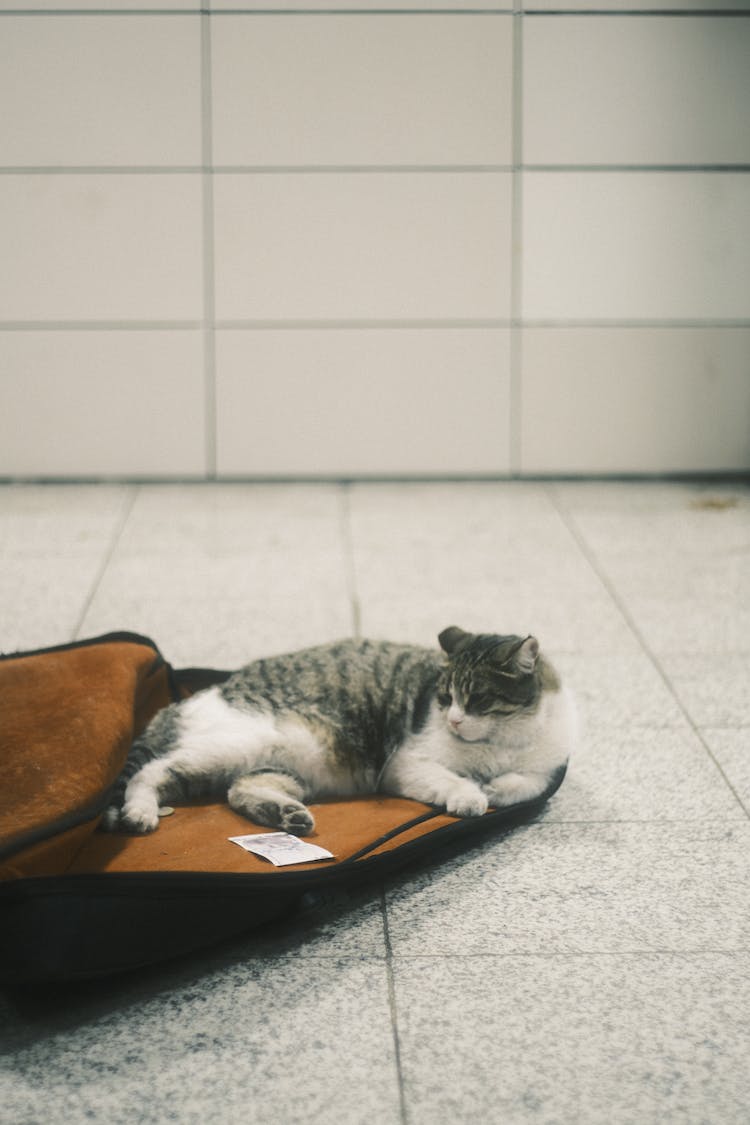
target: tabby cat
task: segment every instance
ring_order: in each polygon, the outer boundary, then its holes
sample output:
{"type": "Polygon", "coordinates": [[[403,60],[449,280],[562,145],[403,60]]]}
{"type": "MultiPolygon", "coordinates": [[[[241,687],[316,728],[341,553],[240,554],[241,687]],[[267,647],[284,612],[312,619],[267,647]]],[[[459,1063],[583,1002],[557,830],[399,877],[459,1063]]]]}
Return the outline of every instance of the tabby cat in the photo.
{"type": "Polygon", "coordinates": [[[574,735],[573,707],[551,664],[541,655],[535,637],[472,634],[452,625],[439,635],[440,650],[368,640],[348,640],[248,663],[224,682],[160,711],[132,747],[103,820],[104,829],[146,833],[158,827],[160,806],[206,796],[225,797],[232,808],[256,823],[304,836],[314,831],[314,818],[304,802],[378,792],[410,798],[441,807],[458,817],[481,816],[489,807],[509,806],[541,795],[568,760],[574,735]]]}

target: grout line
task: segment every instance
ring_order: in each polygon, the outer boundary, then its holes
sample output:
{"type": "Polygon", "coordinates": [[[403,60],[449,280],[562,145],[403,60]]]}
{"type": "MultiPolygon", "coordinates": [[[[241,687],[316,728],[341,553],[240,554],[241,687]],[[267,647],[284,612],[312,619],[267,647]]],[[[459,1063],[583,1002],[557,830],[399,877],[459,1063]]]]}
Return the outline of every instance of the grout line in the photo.
{"type": "Polygon", "coordinates": [[[274,8],[251,8],[214,6],[208,9],[209,0],[203,0],[203,5],[199,7],[169,8],[91,8],[81,9],[72,5],[68,8],[11,8],[0,11],[0,16],[131,16],[194,16],[201,15],[224,16],[345,16],[376,15],[380,16],[427,15],[506,17],[512,14],[510,7],[491,9],[470,7],[461,7],[440,9],[426,8],[379,8],[375,6],[364,6],[360,8],[302,8],[292,5],[274,8]]]}
{"type": "Polygon", "coordinates": [[[342,164],[218,165],[214,168],[214,172],[221,175],[322,175],[339,174],[348,175],[367,174],[388,175],[411,174],[466,174],[508,174],[512,172],[512,166],[503,164],[342,164]]]}
{"type": "Polygon", "coordinates": [[[647,8],[635,4],[630,8],[622,10],[602,9],[562,8],[557,10],[537,9],[531,6],[525,9],[525,15],[535,17],[591,17],[595,18],[606,17],[693,17],[700,18],[745,17],[750,15],[747,11],[728,8],[719,8],[715,10],[701,10],[686,8],[647,8]]]}
{"type": "Polygon", "coordinates": [[[660,163],[578,163],[524,164],[524,171],[538,173],[594,173],[615,173],[619,174],[638,173],[750,173],[750,163],[726,163],[660,163]]]}
{"type": "MultiPolygon", "coordinates": [[[[293,484],[301,486],[359,483],[367,485],[391,484],[408,484],[427,485],[454,484],[461,487],[474,484],[510,484],[512,479],[507,472],[488,473],[454,472],[441,474],[433,472],[413,473],[364,473],[343,475],[335,473],[226,473],[217,477],[223,486],[240,486],[248,483],[279,486],[293,484]]],[[[518,483],[528,486],[561,482],[591,482],[618,483],[649,482],[699,485],[709,487],[736,485],[743,487],[750,485],[750,470],[689,471],[662,473],[642,472],[620,473],[523,473],[518,483]]],[[[155,484],[178,487],[183,484],[211,486],[217,482],[207,480],[204,475],[195,473],[129,474],[93,473],[89,474],[0,473],[0,484],[26,485],[31,484],[81,484],[90,485],[105,484],[142,485],[155,484]]]]}
{"type": "Polygon", "coordinates": [[[75,176],[112,175],[200,175],[209,170],[218,175],[269,175],[392,174],[485,174],[512,173],[512,166],[499,164],[348,164],[218,165],[211,167],[209,162],[199,165],[56,165],[0,166],[0,175],[10,176],[61,175],[75,176]]]}
{"type": "Polygon", "coordinates": [[[525,318],[522,323],[524,328],[539,329],[576,329],[580,328],[601,329],[609,329],[613,328],[632,329],[744,328],[750,327],[750,318],[664,318],[660,319],[638,318],[578,318],[525,318]]]}
{"type": "Polygon", "coordinates": [[[344,331],[357,330],[465,329],[500,329],[510,327],[511,319],[474,319],[458,318],[430,319],[426,318],[382,319],[286,319],[281,318],[272,320],[234,319],[219,319],[216,323],[217,328],[224,330],[340,330],[344,331]]]}
{"type": "Polygon", "coordinates": [[[361,623],[362,619],[361,602],[359,595],[355,560],[351,505],[351,482],[346,481],[340,483],[340,515],[347,591],[350,603],[352,622],[352,634],[355,639],[361,639],[361,623]]]}
{"type": "MultiPolygon", "coordinates": [[[[566,959],[615,958],[675,957],[684,960],[709,956],[732,957],[750,955],[750,947],[679,949],[647,946],[642,948],[585,950],[566,948],[554,949],[549,951],[531,950],[486,950],[482,951],[442,950],[434,952],[416,952],[409,950],[405,952],[394,952],[393,959],[405,965],[407,962],[441,960],[446,961],[503,959],[531,959],[541,961],[566,959]]],[[[369,954],[308,952],[305,960],[333,963],[351,961],[355,963],[365,961],[375,964],[386,959],[377,954],[369,954]]]]}
{"type": "Polygon", "coordinates": [[[102,320],[44,320],[4,321],[0,320],[0,331],[22,332],[27,331],[41,332],[64,331],[90,331],[109,332],[132,331],[194,331],[202,329],[202,320],[172,321],[102,320]]]}
{"type": "Polygon", "coordinates": [[[391,940],[385,891],[381,889],[380,900],[385,950],[385,964],[387,980],[388,998],[391,1020],[400,1104],[401,1119],[403,1125],[407,1125],[408,1119],[408,1113],[405,1094],[398,1017],[394,969],[393,965],[394,957],[391,940]]]}
{"type": "Polygon", "coordinates": [[[609,595],[632,634],[649,660],[676,704],[687,723],[732,794],[745,816],[750,820],[750,813],[703,735],[701,728],[697,725],[656,654],[646,640],[630,611],[593,551],[589,546],[574,517],[566,506],[555,485],[548,485],[546,490],[560,517],[577,544],[586,561],[609,595]]]}
{"type": "Polygon", "coordinates": [[[18,166],[10,165],[0,167],[0,176],[13,176],[62,175],[66,176],[121,175],[199,175],[204,169],[199,165],[40,165],[18,166]]]}
{"type": "MultiPolygon", "coordinates": [[[[636,826],[643,828],[650,827],[670,827],[688,825],[695,830],[705,827],[712,827],[717,817],[713,814],[702,819],[692,816],[664,818],[660,816],[637,819],[622,817],[604,817],[597,819],[570,817],[555,819],[548,816],[543,820],[528,823],[546,830],[562,827],[579,827],[636,826]]],[[[740,800],[742,815],[727,819],[722,823],[732,826],[742,824],[750,815],[740,800]]],[[[663,729],[675,732],[682,728],[671,727],[663,729]]],[[[627,728],[618,728],[625,738],[627,732],[627,728]]],[[[514,831],[519,831],[525,826],[521,826],[514,831]]],[[[642,730],[655,728],[638,728],[642,730]]],[[[735,730],[742,728],[727,728],[735,730]]]]}
{"type": "MultiPolygon", "coordinates": [[[[77,8],[72,5],[68,8],[10,8],[0,11],[0,18],[7,16],[15,17],[124,16],[194,16],[210,14],[214,16],[279,16],[358,16],[362,15],[393,16],[477,16],[497,18],[514,14],[509,6],[494,9],[469,7],[440,9],[426,8],[379,8],[375,6],[358,8],[302,8],[292,5],[279,8],[231,8],[213,7],[209,14],[207,0],[202,7],[166,8],[77,8]]],[[[521,10],[524,16],[551,18],[589,17],[638,18],[648,17],[705,18],[747,18],[750,14],[746,10],[720,7],[707,10],[684,8],[646,8],[642,5],[635,4],[629,8],[621,10],[603,9],[562,8],[555,10],[530,6],[521,10]]]]}
{"type": "Polygon", "coordinates": [[[522,327],[522,276],[523,158],[523,33],[522,0],[514,0],[514,9],[512,49],[512,154],[513,168],[511,186],[511,241],[510,286],[511,318],[510,334],[508,428],[509,468],[511,476],[519,476],[522,468],[522,440],[521,435],[523,346],[522,327]]]}
{"type": "Polygon", "coordinates": [[[217,476],[217,410],[216,377],[214,208],[213,177],[211,168],[213,151],[212,116],[212,63],[210,18],[207,12],[201,13],[201,115],[203,171],[202,182],[203,295],[204,391],[204,428],[206,476],[211,481],[217,476]]]}
{"type": "MultiPolygon", "coordinates": [[[[750,327],[750,318],[622,319],[489,318],[337,319],[221,319],[211,316],[212,329],[225,331],[304,330],[352,331],[363,330],[464,330],[533,329],[537,330],[604,329],[678,329],[746,329],[750,327]]],[[[166,321],[118,320],[0,320],[0,331],[16,332],[75,331],[201,331],[206,325],[205,315],[203,320],[166,321]]],[[[213,283],[203,297],[206,305],[214,306],[213,283]]],[[[204,216],[206,226],[213,226],[211,214],[204,216]]],[[[209,262],[209,269],[213,276],[213,262],[209,262]]]]}
{"type": "Polygon", "coordinates": [[[682,959],[698,958],[708,956],[725,956],[729,957],[750,954],[750,948],[741,946],[736,948],[724,949],[707,948],[691,949],[654,948],[649,946],[641,949],[574,950],[567,948],[554,949],[543,952],[510,950],[500,952],[492,950],[467,952],[463,950],[454,950],[430,952],[415,952],[409,951],[393,955],[403,962],[425,960],[475,960],[525,958],[539,960],[557,960],[561,958],[579,959],[621,957],[676,957],[682,959]]]}
{"type": "MultiPolygon", "coordinates": [[[[724,173],[745,174],[750,172],[750,163],[643,164],[637,163],[592,164],[588,163],[524,163],[518,160],[511,164],[355,164],[211,165],[210,161],[197,165],[14,165],[0,166],[0,176],[31,176],[44,175],[79,176],[108,175],[202,175],[209,171],[216,175],[350,175],[365,174],[376,175],[423,174],[481,175],[512,174],[517,170],[542,174],[608,173],[625,174],[671,173],[720,174],[724,173]]],[[[210,27],[208,15],[204,15],[203,23],[210,27]]],[[[515,23],[522,24],[521,13],[515,23]]]]}
{"type": "Polygon", "coordinates": [[[421,8],[380,8],[366,5],[360,8],[302,8],[293,5],[276,8],[255,8],[251,9],[233,8],[223,8],[218,5],[212,8],[212,15],[221,16],[233,16],[239,14],[246,16],[260,15],[265,16],[358,16],[362,15],[393,16],[432,16],[436,15],[457,16],[469,15],[473,16],[506,17],[512,13],[509,7],[493,9],[468,7],[464,8],[459,7],[441,9],[421,8]]]}
{"type": "Polygon", "coordinates": [[[148,16],[195,16],[200,14],[200,9],[194,7],[177,9],[171,8],[163,9],[158,7],[121,9],[116,7],[106,8],[91,8],[81,9],[71,5],[70,7],[53,9],[47,8],[10,8],[0,11],[0,18],[7,16],[17,17],[21,16],[36,17],[64,17],[71,16],[75,17],[88,16],[100,17],[105,16],[135,16],[139,17],[148,16]]]}
{"type": "MultiPolygon", "coordinates": [[[[347,164],[218,165],[213,166],[205,162],[199,165],[58,165],[0,166],[0,175],[11,176],[56,175],[200,175],[209,170],[218,175],[287,175],[374,174],[382,175],[401,174],[508,174],[513,170],[509,165],[495,164],[347,164]]],[[[208,23],[207,15],[203,22],[208,23]]]]}
{"type": "Polygon", "coordinates": [[[74,627],[71,637],[73,641],[80,639],[79,635],[89,610],[94,600],[120,541],[126,525],[131,515],[140,491],[140,486],[131,486],[123,501],[120,516],[118,520],[108,549],[97,572],[88,595],[74,627]]]}

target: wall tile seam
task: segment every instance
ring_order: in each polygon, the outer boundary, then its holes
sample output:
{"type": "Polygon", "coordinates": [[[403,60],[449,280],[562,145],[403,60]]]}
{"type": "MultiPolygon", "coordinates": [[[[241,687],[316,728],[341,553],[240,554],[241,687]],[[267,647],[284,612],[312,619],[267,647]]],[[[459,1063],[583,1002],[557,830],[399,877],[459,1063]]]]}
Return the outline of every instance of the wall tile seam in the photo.
{"type": "Polygon", "coordinates": [[[115,164],[61,165],[0,165],[0,175],[162,175],[247,175],[286,174],[290,175],[421,174],[509,174],[519,169],[511,164],[284,164],[144,165],[115,164]]]}
{"type": "Polygon", "coordinates": [[[60,320],[31,318],[22,320],[0,321],[0,332],[14,332],[21,333],[27,331],[51,332],[55,331],[92,332],[148,331],[153,332],[200,332],[204,326],[204,321],[195,319],[177,320],[130,320],[104,319],[100,320],[80,319],[60,320]]]}
{"type": "Polygon", "coordinates": [[[569,19],[690,18],[705,19],[750,18],[750,10],[726,8],[708,9],[693,9],[686,7],[660,8],[645,8],[636,6],[626,9],[578,9],[574,7],[559,9],[530,8],[516,9],[512,6],[493,8],[333,8],[304,9],[292,7],[282,9],[210,8],[205,4],[196,8],[165,8],[153,7],[131,8],[78,8],[74,6],[57,8],[14,8],[0,9],[0,19],[7,17],[51,18],[114,17],[150,18],[159,17],[199,18],[206,16],[213,18],[233,17],[252,18],[265,17],[405,17],[477,17],[504,18],[516,16],[537,20],[541,18],[560,20],[569,19]]]}
{"type": "Polygon", "coordinates": [[[750,162],[740,163],[649,164],[428,164],[358,164],[242,165],[130,165],[126,164],[80,165],[0,165],[0,177],[25,176],[177,176],[181,175],[195,177],[207,176],[320,175],[352,176],[363,175],[421,175],[425,176],[456,175],[572,174],[589,175],[605,174],[678,175],[744,175],[750,173],[750,162]]]}
{"type": "Polygon", "coordinates": [[[404,8],[400,9],[371,7],[353,8],[297,8],[293,7],[269,9],[259,8],[210,8],[205,2],[202,7],[182,8],[165,8],[153,7],[131,8],[78,8],[74,6],[57,8],[16,8],[0,9],[0,17],[51,17],[56,18],[89,16],[98,17],[108,16],[129,17],[219,17],[317,17],[339,16],[358,17],[364,16],[391,17],[414,16],[505,17],[515,15],[513,7],[479,8],[404,8]]]}
{"type": "Polygon", "coordinates": [[[673,18],[745,18],[750,17],[750,10],[726,8],[710,9],[692,9],[688,7],[658,8],[645,8],[635,5],[631,8],[619,10],[606,8],[594,9],[577,9],[573,7],[557,9],[525,8],[521,14],[536,19],[543,17],[558,19],[563,18],[590,18],[594,19],[607,18],[673,18]]]}
{"type": "MultiPolygon", "coordinates": [[[[216,331],[373,331],[438,331],[445,330],[486,331],[518,329],[523,330],[609,330],[616,329],[639,330],[750,330],[750,318],[621,318],[534,318],[516,317],[489,319],[484,318],[396,319],[371,318],[332,319],[235,319],[218,317],[209,322],[216,331]]],[[[0,333],[49,332],[201,332],[206,324],[206,320],[165,321],[159,320],[55,320],[30,318],[25,320],[0,321],[0,333]]]]}
{"type": "Polygon", "coordinates": [[[509,295],[511,319],[508,362],[508,397],[506,425],[507,429],[508,468],[512,477],[519,477],[523,466],[523,433],[522,429],[523,405],[523,333],[522,328],[523,300],[524,238],[523,228],[524,182],[523,162],[524,110],[524,75],[523,0],[514,0],[514,14],[511,50],[511,150],[512,160],[510,233],[511,243],[509,295]]]}
{"type": "Polygon", "coordinates": [[[202,13],[200,23],[200,96],[201,184],[201,230],[203,329],[202,333],[203,351],[204,471],[209,480],[216,478],[219,446],[216,338],[216,243],[215,228],[216,210],[214,193],[213,104],[213,73],[212,24],[208,13],[202,13]]]}
{"type": "Polygon", "coordinates": [[[511,2],[505,7],[483,8],[462,7],[448,8],[431,7],[415,8],[352,7],[348,8],[302,8],[291,6],[283,8],[246,8],[212,7],[205,1],[201,7],[163,8],[157,6],[134,8],[78,8],[73,4],[67,7],[53,8],[12,8],[0,9],[0,17],[60,18],[73,17],[203,17],[242,17],[246,18],[271,17],[371,17],[436,16],[505,18],[511,16],[554,19],[649,18],[696,18],[701,19],[750,18],[750,10],[733,8],[699,9],[681,6],[658,8],[645,8],[636,4],[626,9],[603,8],[593,9],[571,7],[555,9],[533,7],[515,8],[511,2]]]}

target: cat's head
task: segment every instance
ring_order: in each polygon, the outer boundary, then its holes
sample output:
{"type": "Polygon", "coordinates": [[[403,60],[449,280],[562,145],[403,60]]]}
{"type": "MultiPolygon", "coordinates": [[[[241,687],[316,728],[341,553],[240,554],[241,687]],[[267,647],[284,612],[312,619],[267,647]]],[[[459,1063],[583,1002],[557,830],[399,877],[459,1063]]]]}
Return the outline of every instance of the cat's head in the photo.
{"type": "Polygon", "coordinates": [[[491,634],[472,634],[452,625],[439,634],[439,642],[448,659],[438,687],[438,701],[449,729],[456,737],[469,742],[491,738],[502,724],[531,712],[536,708],[543,687],[539,664],[539,644],[535,637],[507,636],[491,634]]]}

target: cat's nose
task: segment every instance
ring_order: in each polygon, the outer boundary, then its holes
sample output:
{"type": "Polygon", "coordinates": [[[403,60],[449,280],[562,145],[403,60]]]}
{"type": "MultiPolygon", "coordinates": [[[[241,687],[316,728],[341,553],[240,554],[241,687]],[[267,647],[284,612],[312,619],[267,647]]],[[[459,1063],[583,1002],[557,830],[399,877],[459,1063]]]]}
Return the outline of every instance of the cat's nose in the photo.
{"type": "Polygon", "coordinates": [[[455,730],[457,730],[463,721],[464,717],[463,713],[457,707],[451,707],[448,712],[448,721],[450,726],[455,730]]]}

